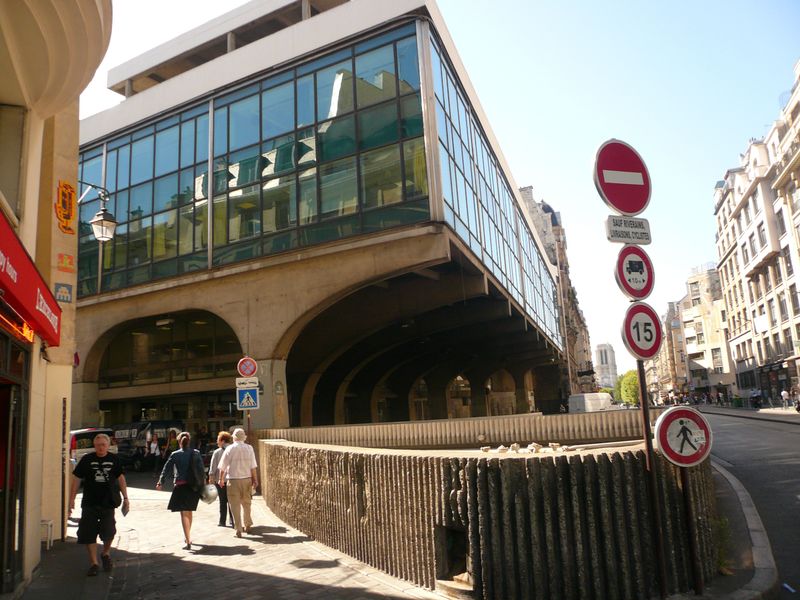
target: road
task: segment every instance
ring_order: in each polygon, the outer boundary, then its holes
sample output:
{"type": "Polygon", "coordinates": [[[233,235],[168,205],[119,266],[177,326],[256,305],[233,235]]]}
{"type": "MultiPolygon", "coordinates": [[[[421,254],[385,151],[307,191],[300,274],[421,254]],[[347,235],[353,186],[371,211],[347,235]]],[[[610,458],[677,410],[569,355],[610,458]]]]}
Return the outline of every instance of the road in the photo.
{"type": "Polygon", "coordinates": [[[752,497],[767,531],[779,573],[779,584],[786,583],[798,592],[793,593],[782,587],[779,598],[800,599],[800,425],[710,414],[705,414],[711,425],[714,436],[712,456],[718,460],[741,481],[752,497]]]}

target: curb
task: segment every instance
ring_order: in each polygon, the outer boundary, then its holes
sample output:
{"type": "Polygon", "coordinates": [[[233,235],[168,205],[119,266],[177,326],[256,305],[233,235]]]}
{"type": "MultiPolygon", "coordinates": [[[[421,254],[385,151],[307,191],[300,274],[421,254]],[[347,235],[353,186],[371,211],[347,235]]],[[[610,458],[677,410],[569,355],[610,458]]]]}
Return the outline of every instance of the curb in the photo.
{"type": "MultiPolygon", "coordinates": [[[[736,418],[750,419],[788,424],[793,425],[800,425],[800,419],[795,420],[769,416],[765,415],[761,415],[757,412],[753,411],[748,411],[750,414],[738,414],[734,412],[723,412],[712,409],[703,408],[699,411],[702,413],[713,414],[723,416],[728,416],[736,418]]],[[[732,410],[746,410],[748,409],[729,409],[732,410]]]]}
{"type": "Polygon", "coordinates": [[[732,600],[754,600],[773,597],[778,589],[778,574],[767,533],[750,495],[740,481],[730,472],[712,458],[711,465],[717,471],[727,480],[738,497],[747,525],[752,546],[753,564],[755,572],[751,580],[741,588],[726,597],[732,600]]]}

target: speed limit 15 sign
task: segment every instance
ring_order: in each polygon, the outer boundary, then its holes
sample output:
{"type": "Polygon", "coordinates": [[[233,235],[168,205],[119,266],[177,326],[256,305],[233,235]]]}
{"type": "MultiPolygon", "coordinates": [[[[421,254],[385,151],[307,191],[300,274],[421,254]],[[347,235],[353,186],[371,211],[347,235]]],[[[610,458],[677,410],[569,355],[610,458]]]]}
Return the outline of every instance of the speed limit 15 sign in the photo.
{"type": "Polygon", "coordinates": [[[642,302],[631,303],[626,313],[622,330],[623,341],[630,353],[640,360],[647,360],[653,358],[657,353],[661,345],[663,335],[660,320],[654,309],[647,304],[642,302]]]}

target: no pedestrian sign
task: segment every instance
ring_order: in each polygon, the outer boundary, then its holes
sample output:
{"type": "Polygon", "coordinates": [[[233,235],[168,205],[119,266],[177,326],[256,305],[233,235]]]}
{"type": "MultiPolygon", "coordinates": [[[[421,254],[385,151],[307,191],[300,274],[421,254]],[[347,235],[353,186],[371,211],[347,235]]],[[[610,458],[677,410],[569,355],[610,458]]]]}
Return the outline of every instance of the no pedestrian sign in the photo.
{"type": "Polygon", "coordinates": [[[674,407],[661,414],[656,422],[654,437],[656,446],[669,461],[681,467],[690,467],[698,464],[707,458],[710,453],[712,445],[712,433],[709,423],[699,411],[686,407],[674,407]]]}
{"type": "Polygon", "coordinates": [[[607,205],[622,215],[629,216],[634,216],[644,211],[649,202],[651,193],[651,184],[648,170],[643,160],[636,150],[626,143],[615,139],[611,139],[602,144],[597,152],[594,171],[594,181],[599,194],[607,205]]]}

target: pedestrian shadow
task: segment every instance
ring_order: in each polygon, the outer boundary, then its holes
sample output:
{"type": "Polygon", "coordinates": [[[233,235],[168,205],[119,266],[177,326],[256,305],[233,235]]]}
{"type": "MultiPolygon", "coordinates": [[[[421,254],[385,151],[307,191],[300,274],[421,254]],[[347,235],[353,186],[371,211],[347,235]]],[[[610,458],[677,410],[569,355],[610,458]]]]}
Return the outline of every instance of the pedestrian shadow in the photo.
{"type": "Polygon", "coordinates": [[[249,533],[258,535],[262,534],[275,533],[288,533],[288,528],[281,526],[252,526],[249,533]]]}
{"type": "Polygon", "coordinates": [[[255,554],[255,550],[247,546],[224,546],[208,544],[198,544],[193,542],[191,553],[198,555],[228,556],[251,555],[255,554]]]}
{"type": "Polygon", "coordinates": [[[260,542],[266,544],[282,545],[285,544],[294,544],[312,541],[310,537],[303,535],[290,536],[270,535],[269,534],[261,535],[253,532],[250,534],[243,534],[250,540],[260,542]]]}
{"type": "Polygon", "coordinates": [[[334,568],[339,566],[339,559],[326,560],[302,559],[298,559],[290,562],[289,564],[298,568],[317,569],[334,568]]]}

